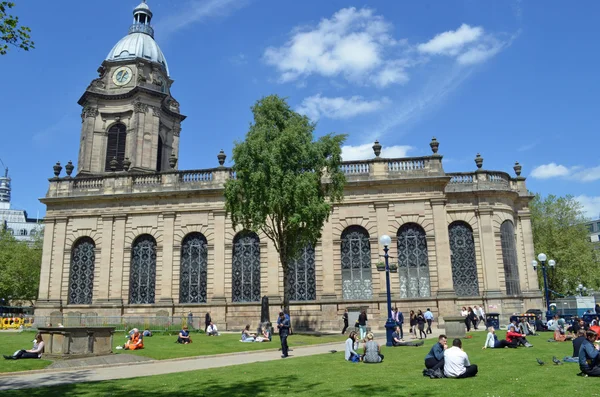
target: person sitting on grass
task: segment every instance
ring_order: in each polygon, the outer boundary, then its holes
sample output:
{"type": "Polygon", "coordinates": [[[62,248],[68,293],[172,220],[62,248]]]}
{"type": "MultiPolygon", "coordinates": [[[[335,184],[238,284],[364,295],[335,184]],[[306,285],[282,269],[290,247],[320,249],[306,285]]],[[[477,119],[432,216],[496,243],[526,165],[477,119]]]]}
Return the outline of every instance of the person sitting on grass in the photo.
{"type": "Polygon", "coordinates": [[[241,342],[254,342],[256,337],[256,335],[255,334],[250,332],[250,324],[247,324],[241,334],[241,342]]]}
{"type": "Polygon", "coordinates": [[[381,348],[379,344],[375,340],[374,342],[374,337],[373,333],[369,332],[366,336],[366,341],[364,345],[364,351],[362,361],[365,363],[381,363],[385,357],[380,353],[381,348]]]}
{"type": "Polygon", "coordinates": [[[586,331],[586,339],[581,345],[579,353],[579,362],[581,373],[578,375],[586,376],[600,377],[600,353],[598,350],[598,346],[594,346],[594,343],[597,337],[596,333],[592,331],[586,331]]]}
{"type": "Polygon", "coordinates": [[[145,329],[142,334],[145,337],[152,337],[152,333],[149,329],[145,329]]]}
{"type": "Polygon", "coordinates": [[[211,321],[209,324],[208,328],[207,326],[206,334],[209,336],[219,336],[219,333],[216,325],[211,321]]]}
{"type": "Polygon", "coordinates": [[[477,365],[470,364],[467,354],[463,351],[461,339],[453,339],[452,347],[445,350],[444,353],[444,376],[451,378],[466,378],[475,376],[478,372],[477,365]]]}
{"type": "Polygon", "coordinates": [[[491,348],[504,348],[506,347],[511,348],[515,348],[518,346],[514,343],[511,343],[506,340],[499,340],[495,333],[495,329],[492,325],[488,329],[487,337],[484,345],[482,349],[491,348]]]}
{"type": "Polygon", "coordinates": [[[40,333],[38,333],[35,337],[34,343],[32,349],[28,350],[20,350],[16,352],[11,356],[3,355],[4,359],[13,359],[11,360],[33,358],[37,359],[41,358],[45,346],[44,342],[40,333]]]}
{"type": "Polygon", "coordinates": [[[572,336],[571,335],[567,335],[564,330],[561,326],[557,326],[554,332],[554,340],[557,342],[564,342],[568,340],[572,340],[572,336]]]}
{"type": "Polygon", "coordinates": [[[360,356],[355,350],[355,344],[358,338],[356,331],[351,331],[345,343],[345,360],[353,362],[360,362],[360,356]]]}
{"type": "Polygon", "coordinates": [[[432,370],[443,369],[444,365],[444,352],[447,348],[447,339],[446,335],[441,334],[438,338],[438,343],[434,344],[429,352],[425,358],[425,367],[432,370]]]}
{"type": "Polygon", "coordinates": [[[401,330],[400,326],[395,326],[395,330],[392,334],[392,344],[394,347],[401,346],[422,346],[424,343],[424,341],[412,342],[406,342],[402,339],[401,338],[401,330]]]}
{"type": "Polygon", "coordinates": [[[579,362],[579,353],[582,343],[586,340],[586,336],[585,335],[586,331],[582,329],[579,329],[577,337],[572,340],[573,346],[573,355],[564,357],[563,361],[566,362],[579,362]]]}
{"type": "Polygon", "coordinates": [[[534,347],[527,340],[524,335],[515,331],[515,327],[514,325],[510,325],[508,330],[506,334],[506,339],[509,343],[514,344],[517,346],[521,345],[525,347],[534,347]]]}
{"type": "Polygon", "coordinates": [[[176,342],[182,344],[187,344],[192,343],[192,340],[189,334],[188,327],[186,326],[184,326],[180,332],[178,336],[178,338],[176,342]]]}
{"type": "Polygon", "coordinates": [[[137,328],[133,328],[131,332],[129,339],[123,347],[123,349],[128,350],[134,350],[143,349],[143,337],[137,328]]]}
{"type": "Polygon", "coordinates": [[[267,324],[267,326],[261,328],[261,334],[255,338],[256,343],[257,342],[270,342],[272,341],[272,337],[270,329],[270,328],[267,324]]]}

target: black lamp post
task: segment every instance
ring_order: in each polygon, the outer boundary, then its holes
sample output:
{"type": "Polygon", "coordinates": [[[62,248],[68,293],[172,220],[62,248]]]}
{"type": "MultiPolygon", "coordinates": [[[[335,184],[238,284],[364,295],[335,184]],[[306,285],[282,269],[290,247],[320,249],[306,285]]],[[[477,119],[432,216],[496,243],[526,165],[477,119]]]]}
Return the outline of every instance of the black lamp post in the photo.
{"type": "Polygon", "coordinates": [[[386,331],[386,346],[393,346],[393,341],[392,334],[394,331],[396,325],[394,321],[391,316],[392,309],[391,304],[390,279],[390,274],[389,257],[388,253],[391,242],[391,238],[387,235],[382,235],[379,240],[380,244],[383,245],[384,249],[385,266],[386,278],[387,305],[387,320],[385,325],[386,331]]]}
{"type": "MultiPolygon", "coordinates": [[[[547,319],[550,315],[551,317],[550,310],[549,293],[547,277],[547,272],[546,263],[547,257],[545,253],[540,253],[537,258],[541,262],[544,281],[545,298],[547,311],[546,313],[547,319]]],[[[553,269],[556,263],[553,259],[548,261],[548,266],[553,269]]],[[[534,271],[537,271],[538,262],[533,259],[532,264],[534,271]]]]}

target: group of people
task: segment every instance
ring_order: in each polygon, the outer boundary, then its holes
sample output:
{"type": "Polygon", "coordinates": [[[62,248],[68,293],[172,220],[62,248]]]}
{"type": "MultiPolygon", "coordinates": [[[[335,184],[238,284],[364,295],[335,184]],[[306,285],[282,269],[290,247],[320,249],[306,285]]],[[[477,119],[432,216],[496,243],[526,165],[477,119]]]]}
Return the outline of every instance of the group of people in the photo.
{"type": "Polygon", "coordinates": [[[462,307],[460,315],[465,318],[464,322],[469,333],[472,327],[474,330],[478,330],[478,326],[482,321],[485,325],[485,312],[482,306],[475,305],[474,307],[462,307]]]}
{"type": "MultiPolygon", "coordinates": [[[[428,307],[425,312],[411,310],[409,314],[409,332],[413,338],[423,339],[427,337],[427,334],[432,334],[432,329],[431,327],[434,320],[434,315],[428,307]],[[417,338],[417,329],[419,331],[419,335],[417,338]],[[427,324],[427,329],[425,329],[425,324],[427,324]]],[[[391,313],[391,318],[394,322],[397,328],[399,335],[399,343],[404,342],[404,332],[403,328],[404,322],[404,314],[396,307],[394,307],[391,313]]],[[[367,334],[368,328],[367,326],[368,318],[366,310],[362,309],[354,326],[359,330],[358,340],[364,340],[367,334]]],[[[344,325],[341,333],[345,334],[349,326],[348,313],[348,309],[345,309],[342,318],[344,325]]]]}
{"type": "Polygon", "coordinates": [[[374,339],[374,335],[370,332],[365,335],[362,354],[358,354],[360,338],[355,331],[351,331],[348,338],[345,343],[345,360],[353,362],[376,363],[381,363],[385,357],[381,352],[381,347],[374,339]]]}
{"type": "Polygon", "coordinates": [[[466,378],[475,376],[478,372],[478,366],[470,363],[467,353],[462,348],[462,340],[457,338],[453,340],[452,347],[448,348],[446,335],[441,334],[438,338],[438,342],[433,346],[425,357],[425,368],[424,372],[433,378],[466,378]]]}

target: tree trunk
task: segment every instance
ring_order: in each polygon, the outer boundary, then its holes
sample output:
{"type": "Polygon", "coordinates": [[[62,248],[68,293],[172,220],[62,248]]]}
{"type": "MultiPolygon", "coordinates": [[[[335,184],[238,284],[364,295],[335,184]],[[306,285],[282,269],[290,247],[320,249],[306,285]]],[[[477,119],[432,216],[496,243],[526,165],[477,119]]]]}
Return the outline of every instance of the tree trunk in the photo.
{"type": "Polygon", "coordinates": [[[283,272],[283,311],[289,315],[290,288],[289,281],[289,268],[287,264],[287,258],[280,257],[281,264],[283,272]]]}

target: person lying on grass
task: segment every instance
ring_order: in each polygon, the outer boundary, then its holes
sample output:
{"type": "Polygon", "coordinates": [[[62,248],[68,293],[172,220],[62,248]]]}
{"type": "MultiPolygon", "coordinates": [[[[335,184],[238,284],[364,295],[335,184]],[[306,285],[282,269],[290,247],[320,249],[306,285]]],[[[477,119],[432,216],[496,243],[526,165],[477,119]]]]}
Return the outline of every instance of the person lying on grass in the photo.
{"type": "Polygon", "coordinates": [[[4,359],[10,359],[14,360],[19,359],[25,359],[32,358],[37,359],[41,358],[44,350],[44,342],[40,333],[38,333],[35,337],[34,343],[32,349],[28,350],[20,350],[16,352],[11,356],[3,355],[4,359]]]}
{"type": "Polygon", "coordinates": [[[192,340],[190,336],[189,335],[188,327],[186,326],[184,326],[180,332],[178,336],[177,343],[183,344],[187,344],[192,343],[192,340]]]}
{"type": "Polygon", "coordinates": [[[415,342],[409,341],[411,342],[407,342],[402,339],[401,340],[400,331],[400,326],[395,326],[395,330],[392,334],[392,344],[394,347],[403,346],[416,346],[416,347],[424,345],[424,341],[415,342]]]}
{"type": "Polygon", "coordinates": [[[143,338],[139,331],[139,329],[135,328],[134,328],[131,334],[129,339],[123,347],[124,350],[134,350],[143,349],[144,347],[143,342],[143,338]]]}

